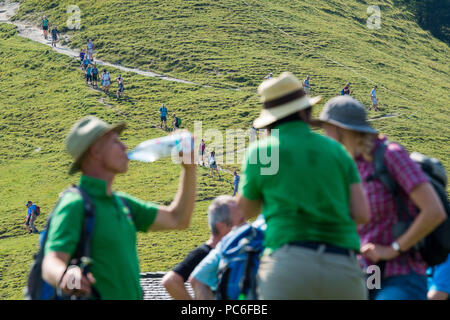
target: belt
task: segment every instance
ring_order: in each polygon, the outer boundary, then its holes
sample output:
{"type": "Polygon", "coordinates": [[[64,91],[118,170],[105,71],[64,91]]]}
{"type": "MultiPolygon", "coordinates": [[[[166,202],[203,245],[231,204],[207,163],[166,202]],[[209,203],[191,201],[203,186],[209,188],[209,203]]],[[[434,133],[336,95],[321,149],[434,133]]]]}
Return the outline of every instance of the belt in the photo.
{"type": "Polygon", "coordinates": [[[325,246],[325,248],[324,252],[328,253],[344,255],[351,257],[355,255],[356,254],[354,250],[342,248],[325,243],[316,242],[302,241],[294,241],[296,242],[292,242],[288,243],[288,245],[301,247],[308,248],[314,250],[318,250],[321,246],[325,246]]]}

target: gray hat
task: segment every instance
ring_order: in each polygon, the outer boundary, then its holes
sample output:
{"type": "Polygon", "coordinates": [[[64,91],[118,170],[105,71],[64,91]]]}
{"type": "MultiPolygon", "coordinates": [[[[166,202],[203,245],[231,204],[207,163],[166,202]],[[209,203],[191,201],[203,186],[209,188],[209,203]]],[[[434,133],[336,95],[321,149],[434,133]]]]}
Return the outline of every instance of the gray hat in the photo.
{"type": "Polygon", "coordinates": [[[114,131],[120,134],[125,127],[125,123],[119,123],[114,125],[110,125],[94,116],[87,116],[76,123],[71,129],[66,139],[66,146],[67,150],[74,160],[69,172],[69,174],[73,174],[81,169],[81,161],[82,157],[92,144],[110,131],[114,131]]]}
{"type": "Polygon", "coordinates": [[[367,123],[366,116],[366,111],[363,105],[355,99],[349,96],[339,96],[333,98],[326,103],[319,117],[319,123],[326,122],[345,129],[362,132],[375,134],[379,133],[367,123]]]}

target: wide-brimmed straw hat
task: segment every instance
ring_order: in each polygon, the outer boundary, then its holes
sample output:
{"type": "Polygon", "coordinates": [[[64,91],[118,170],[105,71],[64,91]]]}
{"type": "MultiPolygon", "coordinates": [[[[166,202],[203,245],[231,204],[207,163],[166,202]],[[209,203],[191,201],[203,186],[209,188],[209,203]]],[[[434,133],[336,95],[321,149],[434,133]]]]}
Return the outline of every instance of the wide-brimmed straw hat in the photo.
{"type": "Polygon", "coordinates": [[[69,174],[73,174],[81,169],[81,160],[84,154],[89,148],[94,143],[103,136],[113,130],[119,134],[127,127],[124,122],[111,125],[94,116],[87,116],[79,121],[74,125],[72,127],[66,139],[66,146],[68,153],[73,157],[74,161],[69,171],[69,174]]]}
{"type": "Polygon", "coordinates": [[[367,121],[367,113],[365,107],[357,100],[347,95],[342,96],[338,96],[331,99],[326,103],[318,119],[313,120],[310,122],[314,125],[320,126],[325,122],[346,129],[356,131],[375,134],[379,132],[370,126],[367,121]]]}
{"type": "Polygon", "coordinates": [[[290,72],[284,72],[278,77],[264,81],[258,88],[258,93],[261,97],[261,101],[263,104],[263,109],[259,117],[253,123],[254,128],[258,129],[266,127],[269,125],[294,113],[307,108],[320,102],[323,98],[319,97],[311,97],[307,95],[303,89],[301,82],[290,72]]]}

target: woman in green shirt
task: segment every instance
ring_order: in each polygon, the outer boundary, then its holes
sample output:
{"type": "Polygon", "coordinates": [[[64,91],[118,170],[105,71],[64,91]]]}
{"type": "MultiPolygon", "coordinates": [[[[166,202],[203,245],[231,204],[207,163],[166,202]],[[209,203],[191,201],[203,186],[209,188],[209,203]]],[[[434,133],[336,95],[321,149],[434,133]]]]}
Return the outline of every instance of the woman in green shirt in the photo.
{"type": "Polygon", "coordinates": [[[254,123],[254,128],[268,128],[271,134],[265,139],[254,142],[249,147],[243,163],[238,202],[247,219],[255,217],[262,211],[267,223],[265,238],[266,251],[262,258],[258,275],[259,299],[367,299],[363,272],[355,256],[361,246],[355,225],[368,223],[369,211],[355,163],[342,146],[331,139],[311,131],[308,124],[311,116],[311,107],[322,99],[306,95],[299,80],[290,73],[284,73],[279,77],[263,82],[258,89],[264,106],[260,116],[254,123]]]}

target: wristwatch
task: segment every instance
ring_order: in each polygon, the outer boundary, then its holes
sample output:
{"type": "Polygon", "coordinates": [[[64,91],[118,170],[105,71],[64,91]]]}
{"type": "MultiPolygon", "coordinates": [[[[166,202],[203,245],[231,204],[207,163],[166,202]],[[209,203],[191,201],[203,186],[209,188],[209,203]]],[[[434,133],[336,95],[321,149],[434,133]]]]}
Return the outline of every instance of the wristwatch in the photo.
{"type": "Polygon", "coordinates": [[[391,246],[396,252],[401,253],[401,249],[398,243],[396,242],[398,241],[394,241],[391,245],[391,246]]]}

